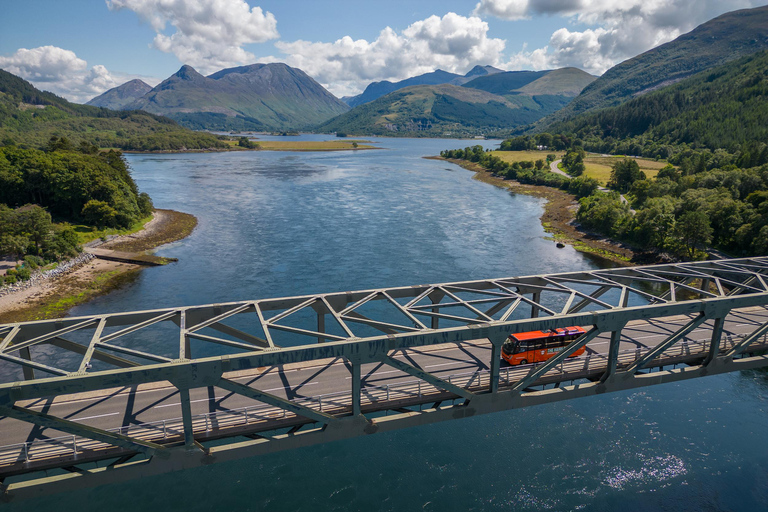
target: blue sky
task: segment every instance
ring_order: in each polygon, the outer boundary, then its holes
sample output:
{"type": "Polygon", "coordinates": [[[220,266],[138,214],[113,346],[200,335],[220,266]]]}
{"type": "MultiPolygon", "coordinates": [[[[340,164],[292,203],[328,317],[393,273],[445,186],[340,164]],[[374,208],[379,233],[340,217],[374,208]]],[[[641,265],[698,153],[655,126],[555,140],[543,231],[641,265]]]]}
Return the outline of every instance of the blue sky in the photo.
{"type": "Polygon", "coordinates": [[[383,2],[337,0],[96,0],[4,0],[0,24],[0,67],[31,81],[37,86],[80,102],[137,76],[154,85],[176,71],[184,62],[207,74],[222,68],[257,62],[282,62],[299,67],[338,96],[359,93],[371,80],[397,80],[439,68],[463,74],[476,64],[489,64],[504,69],[549,69],[573,65],[598,75],[617,63],[667,41],[726,11],[768,4],[768,0],[538,0],[388,0],[383,2]]]}

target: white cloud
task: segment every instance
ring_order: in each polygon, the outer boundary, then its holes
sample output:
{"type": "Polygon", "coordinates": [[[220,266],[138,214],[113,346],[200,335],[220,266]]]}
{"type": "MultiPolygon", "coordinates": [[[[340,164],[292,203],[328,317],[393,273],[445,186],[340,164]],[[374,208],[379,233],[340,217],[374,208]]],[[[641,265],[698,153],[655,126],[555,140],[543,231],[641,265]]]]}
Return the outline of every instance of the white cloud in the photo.
{"type": "Polygon", "coordinates": [[[480,0],[475,9],[477,15],[485,14],[508,20],[518,20],[538,15],[556,15],[591,28],[580,31],[572,31],[566,28],[559,29],[553,33],[546,47],[529,51],[525,48],[512,56],[507,65],[512,68],[532,67],[539,69],[573,66],[579,67],[593,73],[600,74],[615,64],[669,41],[691,30],[700,24],[725,12],[764,4],[765,0],[669,0],[623,0],[619,2],[612,0],[480,0]]]}
{"type": "Polygon", "coordinates": [[[501,63],[505,40],[487,37],[488,24],[477,17],[466,17],[453,13],[448,13],[442,17],[434,16],[415,22],[400,33],[388,27],[381,31],[377,39],[371,42],[363,39],[355,40],[346,36],[332,43],[303,41],[287,42],[277,42],[276,46],[287,55],[284,60],[290,65],[300,68],[338,96],[360,93],[370,81],[397,80],[432,71],[438,68],[452,72],[464,72],[476,64],[495,65],[501,63]]]}
{"type": "Polygon", "coordinates": [[[259,6],[251,8],[245,0],[107,0],[107,5],[110,10],[128,9],[133,11],[144,21],[150,24],[156,33],[153,43],[156,48],[164,52],[173,53],[181,62],[191,65],[204,73],[255,61],[255,56],[242,47],[247,44],[264,42],[279,37],[276,26],[277,22],[272,13],[263,11],[259,6]],[[170,35],[166,29],[169,24],[176,29],[170,35]]]}
{"type": "Polygon", "coordinates": [[[74,52],[54,46],[44,46],[30,49],[22,48],[9,56],[0,56],[0,68],[23,78],[29,81],[38,88],[52,92],[75,102],[84,102],[119,84],[105,67],[101,65],[96,65],[89,69],[85,60],[78,58],[74,52]]]}

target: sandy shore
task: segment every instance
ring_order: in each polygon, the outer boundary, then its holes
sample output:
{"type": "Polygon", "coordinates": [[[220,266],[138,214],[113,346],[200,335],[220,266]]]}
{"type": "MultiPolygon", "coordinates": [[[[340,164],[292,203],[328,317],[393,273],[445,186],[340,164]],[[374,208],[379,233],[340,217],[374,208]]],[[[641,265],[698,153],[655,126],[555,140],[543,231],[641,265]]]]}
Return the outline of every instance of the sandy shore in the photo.
{"type": "MultiPolygon", "coordinates": [[[[38,282],[32,286],[0,297],[0,324],[63,317],[71,307],[80,304],[133,280],[144,266],[98,259],[93,259],[79,267],[55,278],[38,282]]],[[[167,243],[184,238],[190,234],[196,225],[196,220],[193,216],[170,210],[155,210],[152,220],[146,224],[142,230],[132,234],[116,237],[98,247],[137,252],[146,251],[167,243]]]]}

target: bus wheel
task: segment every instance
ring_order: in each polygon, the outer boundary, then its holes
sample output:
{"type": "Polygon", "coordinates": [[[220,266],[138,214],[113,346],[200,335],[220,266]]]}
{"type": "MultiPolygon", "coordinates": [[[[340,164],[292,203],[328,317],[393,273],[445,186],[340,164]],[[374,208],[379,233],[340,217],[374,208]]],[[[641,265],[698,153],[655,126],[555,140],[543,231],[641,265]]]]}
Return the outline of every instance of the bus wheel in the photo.
{"type": "Polygon", "coordinates": [[[521,360],[519,364],[522,365],[528,364],[528,361],[526,359],[522,359],[524,360],[521,360]]]}

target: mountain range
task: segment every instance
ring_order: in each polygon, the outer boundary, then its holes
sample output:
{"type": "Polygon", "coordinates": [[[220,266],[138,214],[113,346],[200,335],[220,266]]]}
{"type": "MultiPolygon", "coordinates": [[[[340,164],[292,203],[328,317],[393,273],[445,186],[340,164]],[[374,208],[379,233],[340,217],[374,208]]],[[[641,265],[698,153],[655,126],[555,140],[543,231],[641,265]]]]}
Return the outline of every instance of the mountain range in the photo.
{"type": "Polygon", "coordinates": [[[258,64],[226,69],[205,77],[187,65],[152,89],[141,81],[132,81],[91,100],[90,104],[130,110],[138,109],[172,118],[184,126],[195,129],[282,131],[299,129],[360,134],[450,136],[503,135],[522,132],[561,131],[565,129],[583,130],[585,126],[579,116],[593,114],[668,87],[680,81],[734,60],[768,48],[768,10],[768,6],[727,13],[703,24],[676,39],[616,65],[598,78],[575,68],[538,71],[503,71],[490,66],[476,66],[464,75],[438,70],[396,82],[385,81],[373,82],[359,95],[339,100],[302,71],[283,64],[258,64]]]}
{"type": "Polygon", "coordinates": [[[376,135],[465,136],[483,135],[489,132],[509,131],[517,127],[529,124],[563,107],[596,77],[574,67],[543,71],[520,71],[468,74],[459,86],[449,82],[437,85],[413,85],[398,89],[369,102],[358,105],[351,110],[319,126],[318,131],[376,135]]]}
{"type": "MultiPolygon", "coordinates": [[[[204,77],[189,65],[182,66],[179,71],[142,95],[118,107],[125,110],[142,110],[171,118],[183,126],[193,129],[222,130],[289,130],[304,129],[320,123],[346,111],[350,108],[301,70],[281,63],[267,64],[257,64],[225,69],[204,77]]],[[[113,102],[113,98],[122,95],[128,99],[130,92],[117,90],[129,85],[125,84],[103,94],[88,103],[97,105],[113,102]]]]}
{"type": "Polygon", "coordinates": [[[367,86],[362,94],[355,96],[342,98],[350,107],[354,107],[366,103],[373,101],[387,94],[410,86],[419,85],[439,85],[444,84],[461,85],[472,80],[476,77],[498,73],[503,71],[491,66],[483,66],[477,65],[464,75],[447,72],[439,69],[433,72],[428,73],[405,79],[397,82],[383,81],[373,82],[367,86]]]}

